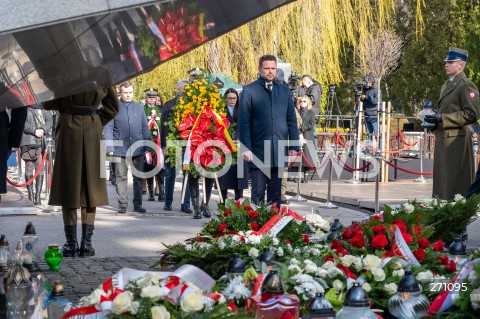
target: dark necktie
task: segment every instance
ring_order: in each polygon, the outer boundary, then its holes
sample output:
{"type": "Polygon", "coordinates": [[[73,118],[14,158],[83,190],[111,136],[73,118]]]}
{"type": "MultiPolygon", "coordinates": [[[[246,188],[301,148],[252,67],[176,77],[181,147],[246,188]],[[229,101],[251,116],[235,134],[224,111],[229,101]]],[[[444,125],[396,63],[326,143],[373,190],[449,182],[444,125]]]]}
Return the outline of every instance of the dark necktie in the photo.
{"type": "Polygon", "coordinates": [[[270,83],[267,84],[267,88],[271,93],[272,89],[272,84],[270,83]]]}

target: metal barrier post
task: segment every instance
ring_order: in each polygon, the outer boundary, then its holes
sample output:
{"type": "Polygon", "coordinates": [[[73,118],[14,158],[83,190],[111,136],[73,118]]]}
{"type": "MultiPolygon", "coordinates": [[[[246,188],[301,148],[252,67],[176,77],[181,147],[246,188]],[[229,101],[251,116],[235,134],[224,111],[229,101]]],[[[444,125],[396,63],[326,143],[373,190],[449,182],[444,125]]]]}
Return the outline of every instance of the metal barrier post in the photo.
{"type": "Polygon", "coordinates": [[[300,157],[299,170],[297,180],[297,192],[294,198],[292,199],[291,200],[299,202],[308,201],[300,195],[300,182],[302,173],[303,165],[303,145],[300,145],[300,149],[298,154],[300,157]]]}
{"type": "MultiPolygon", "coordinates": [[[[327,197],[327,201],[324,203],[320,203],[319,208],[335,209],[339,207],[335,205],[331,202],[331,186],[333,174],[333,156],[329,156],[329,162],[330,160],[329,167],[329,175],[328,184],[327,197]]],[[[330,152],[331,154],[334,152],[330,152]]]]}
{"type": "MultiPolygon", "coordinates": [[[[380,212],[379,195],[379,186],[381,170],[381,165],[379,165],[379,167],[380,171],[376,174],[375,181],[375,213],[379,213],[380,212]]],[[[375,157],[377,161],[381,161],[381,158],[380,151],[377,149],[375,156],[375,157]]]]}
{"type": "Polygon", "coordinates": [[[428,180],[423,177],[423,155],[425,148],[426,134],[427,129],[425,127],[424,130],[423,135],[420,135],[420,140],[421,138],[420,145],[420,177],[414,180],[415,182],[419,182],[424,183],[428,180]]]}
{"type": "MultiPolygon", "coordinates": [[[[52,152],[53,148],[52,144],[53,140],[51,137],[46,137],[46,141],[47,145],[46,144],[47,157],[45,165],[45,176],[44,178],[46,185],[45,187],[46,199],[49,199],[51,191],[50,187],[51,185],[49,182],[51,181],[51,177],[48,171],[48,168],[50,168],[50,172],[53,172],[53,156],[52,152]]],[[[53,206],[52,209],[55,213],[56,212],[60,211],[60,208],[57,206],[53,206]]]]}
{"type": "Polygon", "coordinates": [[[19,148],[16,152],[17,162],[17,176],[15,182],[19,183],[22,178],[22,161],[20,153],[20,149],[19,148]]]}
{"type": "MultiPolygon", "coordinates": [[[[360,158],[361,148],[360,143],[362,127],[363,104],[363,102],[360,102],[358,111],[357,124],[356,133],[354,136],[354,144],[353,161],[353,165],[354,169],[357,169],[360,165],[360,158]]],[[[349,183],[354,184],[360,184],[361,182],[359,178],[359,173],[358,171],[354,170],[352,176],[353,174],[352,179],[348,181],[349,183]]]]}

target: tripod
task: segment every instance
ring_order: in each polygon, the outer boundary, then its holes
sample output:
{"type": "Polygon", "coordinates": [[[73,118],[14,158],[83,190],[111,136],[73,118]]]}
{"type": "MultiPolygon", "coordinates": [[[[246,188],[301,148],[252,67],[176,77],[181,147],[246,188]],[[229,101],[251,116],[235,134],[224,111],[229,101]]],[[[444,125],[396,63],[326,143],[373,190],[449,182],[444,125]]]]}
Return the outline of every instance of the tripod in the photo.
{"type": "Polygon", "coordinates": [[[342,113],[339,106],[338,100],[336,96],[335,88],[335,84],[330,84],[329,87],[326,110],[327,119],[326,124],[326,132],[330,125],[332,118],[331,119],[334,104],[335,104],[337,109],[338,115],[342,115],[342,113]]]}

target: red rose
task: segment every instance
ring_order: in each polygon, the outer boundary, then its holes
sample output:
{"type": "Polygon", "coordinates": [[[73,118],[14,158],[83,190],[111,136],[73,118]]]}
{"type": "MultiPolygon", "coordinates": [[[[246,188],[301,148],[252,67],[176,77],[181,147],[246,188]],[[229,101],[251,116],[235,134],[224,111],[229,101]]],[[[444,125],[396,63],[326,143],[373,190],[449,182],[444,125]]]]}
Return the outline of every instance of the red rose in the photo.
{"type": "Polygon", "coordinates": [[[411,229],[411,233],[417,236],[420,235],[422,230],[420,226],[416,225],[412,225],[411,229]]]}
{"type": "Polygon", "coordinates": [[[259,228],[259,224],[254,222],[250,223],[250,228],[255,231],[257,231],[259,228]]]}
{"type": "Polygon", "coordinates": [[[227,224],[223,223],[224,224],[220,224],[218,227],[218,231],[220,232],[227,228],[227,224]]]}
{"type": "Polygon", "coordinates": [[[302,234],[303,237],[306,244],[309,244],[310,242],[309,236],[305,234],[302,234]]]}
{"type": "Polygon", "coordinates": [[[371,218],[383,221],[383,216],[379,214],[374,214],[376,215],[372,215],[371,218]]]}
{"type": "Polygon", "coordinates": [[[257,212],[253,211],[252,211],[248,213],[249,218],[254,219],[258,217],[259,215],[257,212]]]}
{"type": "Polygon", "coordinates": [[[374,236],[371,241],[371,245],[372,247],[377,249],[381,249],[388,245],[388,240],[385,235],[381,234],[374,236]]]}
{"type": "Polygon", "coordinates": [[[456,272],[457,268],[456,270],[456,265],[454,261],[452,260],[451,260],[447,263],[446,268],[447,270],[452,272],[456,272]]]}
{"type": "Polygon", "coordinates": [[[355,247],[359,248],[363,248],[365,245],[365,239],[363,233],[359,233],[361,234],[356,235],[351,239],[349,241],[350,244],[355,247]]]}
{"type": "Polygon", "coordinates": [[[286,239],[285,242],[287,245],[291,245],[291,241],[288,239],[286,239]]]}
{"type": "Polygon", "coordinates": [[[392,223],[398,227],[402,233],[406,233],[407,229],[407,228],[404,222],[400,220],[394,220],[392,223]]]}
{"type": "Polygon", "coordinates": [[[233,213],[232,210],[228,210],[224,212],[223,215],[225,217],[233,213]]]}
{"type": "Polygon", "coordinates": [[[244,209],[246,211],[253,211],[254,209],[250,206],[245,206],[244,209]]]}
{"type": "Polygon", "coordinates": [[[444,244],[442,240],[440,239],[433,244],[433,249],[436,251],[443,251],[444,249],[444,244]]]}
{"type": "Polygon", "coordinates": [[[333,240],[331,244],[331,249],[336,249],[343,248],[343,247],[340,241],[336,240],[333,240]]]}
{"type": "Polygon", "coordinates": [[[385,229],[384,225],[378,225],[380,226],[376,226],[372,227],[372,230],[376,233],[374,234],[385,233],[385,229]]]}
{"type": "Polygon", "coordinates": [[[348,255],[348,251],[344,248],[343,247],[338,249],[337,249],[336,253],[339,257],[341,255],[345,256],[348,255]]]}
{"type": "Polygon", "coordinates": [[[425,253],[424,249],[420,248],[416,249],[413,253],[416,259],[420,262],[424,260],[425,258],[425,253]]]}
{"type": "Polygon", "coordinates": [[[354,232],[349,228],[347,228],[341,235],[343,239],[349,239],[353,237],[354,236],[354,232]]]}
{"type": "Polygon", "coordinates": [[[429,240],[423,237],[418,240],[418,246],[423,249],[427,248],[430,244],[429,240]]]}
{"type": "Polygon", "coordinates": [[[404,239],[407,244],[410,244],[412,241],[413,240],[411,235],[406,233],[403,233],[402,231],[402,235],[404,239]]]}
{"type": "Polygon", "coordinates": [[[353,229],[354,227],[354,229],[359,227],[359,224],[357,222],[353,222],[351,226],[353,229]]]}
{"type": "Polygon", "coordinates": [[[236,201],[237,208],[240,208],[241,206],[241,202],[240,201],[236,201]]]}
{"type": "Polygon", "coordinates": [[[444,255],[445,256],[441,256],[437,257],[437,259],[440,265],[447,265],[449,261],[449,260],[448,256],[444,255]]]}

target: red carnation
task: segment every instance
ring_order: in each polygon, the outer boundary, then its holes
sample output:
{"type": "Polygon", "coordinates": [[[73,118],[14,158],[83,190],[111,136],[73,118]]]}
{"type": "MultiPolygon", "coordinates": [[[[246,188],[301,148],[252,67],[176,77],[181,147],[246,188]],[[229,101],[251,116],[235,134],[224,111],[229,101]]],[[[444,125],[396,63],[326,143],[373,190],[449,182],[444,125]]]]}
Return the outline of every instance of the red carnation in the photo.
{"type": "Polygon", "coordinates": [[[254,209],[250,206],[245,206],[244,209],[246,211],[253,211],[254,209]]]}
{"type": "Polygon", "coordinates": [[[341,235],[343,239],[349,239],[353,237],[354,236],[354,232],[349,228],[347,228],[341,235]]]}
{"type": "Polygon", "coordinates": [[[383,221],[383,216],[379,214],[374,214],[376,215],[372,215],[371,218],[383,221]]]}
{"type": "Polygon", "coordinates": [[[219,233],[220,232],[227,228],[227,224],[225,223],[221,224],[220,224],[217,229],[218,229],[219,233]]]}
{"type": "Polygon", "coordinates": [[[451,260],[447,263],[446,268],[447,270],[452,272],[456,272],[457,269],[456,266],[455,262],[452,260],[451,260]]]}
{"type": "Polygon", "coordinates": [[[331,249],[336,249],[343,248],[343,247],[340,241],[336,240],[333,240],[331,244],[331,249]]]}
{"type": "Polygon", "coordinates": [[[385,228],[384,225],[378,225],[380,226],[376,226],[372,227],[372,229],[375,233],[376,234],[383,233],[385,232],[385,228]]]}
{"type": "Polygon", "coordinates": [[[226,217],[234,212],[231,211],[233,210],[228,210],[224,212],[223,215],[225,217],[226,217]]]}
{"type": "Polygon", "coordinates": [[[448,256],[444,255],[445,256],[441,256],[437,257],[437,259],[440,265],[447,265],[449,261],[449,260],[448,256]]]}
{"type": "Polygon", "coordinates": [[[418,240],[418,246],[423,249],[427,248],[430,244],[429,240],[423,237],[418,240]]]}
{"type": "Polygon", "coordinates": [[[400,220],[394,220],[392,223],[398,227],[402,233],[406,233],[407,229],[407,228],[404,222],[400,220]]]}
{"type": "Polygon", "coordinates": [[[433,244],[433,249],[436,251],[443,251],[444,249],[444,244],[442,240],[440,239],[433,244]]]}
{"type": "Polygon", "coordinates": [[[309,244],[310,242],[309,236],[305,234],[302,234],[303,237],[306,244],[309,244]]]}
{"type": "Polygon", "coordinates": [[[255,231],[257,231],[259,229],[259,225],[258,223],[252,222],[250,225],[251,229],[255,231]]]}
{"type": "Polygon", "coordinates": [[[365,239],[363,233],[361,233],[359,234],[354,236],[349,242],[352,246],[359,248],[363,248],[365,245],[365,239]]]}
{"type": "Polygon", "coordinates": [[[413,240],[411,235],[406,233],[402,232],[402,235],[404,239],[407,244],[410,244],[412,241],[413,240]]]}
{"type": "Polygon", "coordinates": [[[424,249],[420,248],[416,249],[413,253],[416,259],[421,262],[422,261],[425,259],[425,253],[424,249]]]}
{"type": "Polygon", "coordinates": [[[359,227],[359,224],[357,222],[353,222],[351,226],[353,229],[354,227],[354,229],[359,227]]]}
{"type": "Polygon", "coordinates": [[[374,236],[371,241],[371,245],[372,247],[377,249],[381,249],[388,245],[388,240],[385,235],[381,234],[374,236]]]}
{"type": "Polygon", "coordinates": [[[249,218],[254,219],[258,217],[259,215],[257,212],[253,211],[252,211],[248,213],[249,218]]]}

